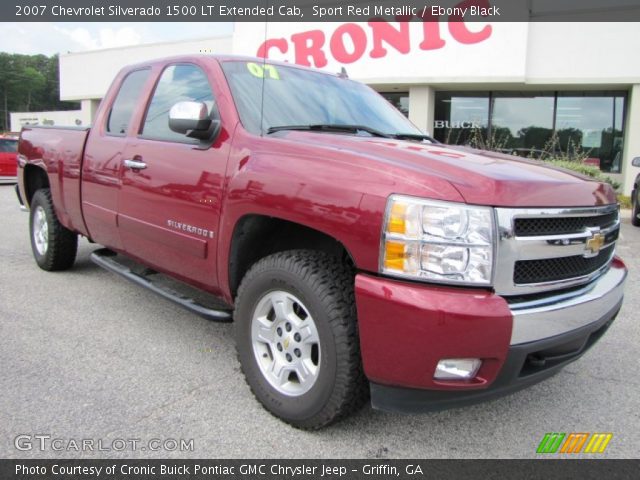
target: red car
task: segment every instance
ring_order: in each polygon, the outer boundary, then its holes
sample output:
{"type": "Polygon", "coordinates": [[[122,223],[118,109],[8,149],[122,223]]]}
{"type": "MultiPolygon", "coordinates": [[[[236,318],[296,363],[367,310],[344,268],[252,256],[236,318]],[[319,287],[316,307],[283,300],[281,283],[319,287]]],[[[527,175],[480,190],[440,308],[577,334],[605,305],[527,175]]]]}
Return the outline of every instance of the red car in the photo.
{"type": "Polygon", "coordinates": [[[17,171],[17,158],[18,138],[13,136],[0,136],[0,184],[5,183],[16,183],[17,171]]]}

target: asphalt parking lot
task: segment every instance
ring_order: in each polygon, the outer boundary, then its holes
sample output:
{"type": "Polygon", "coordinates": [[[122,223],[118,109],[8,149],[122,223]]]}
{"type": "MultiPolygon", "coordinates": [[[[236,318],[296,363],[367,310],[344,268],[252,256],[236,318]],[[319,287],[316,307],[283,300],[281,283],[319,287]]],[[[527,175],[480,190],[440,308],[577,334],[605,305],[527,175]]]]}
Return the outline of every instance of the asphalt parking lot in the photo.
{"type": "Polygon", "coordinates": [[[625,215],[618,251],[630,268],[625,302],[620,315],[607,334],[589,353],[548,381],[487,404],[429,414],[407,416],[383,413],[367,408],[343,422],[319,432],[299,432],[269,415],[253,398],[242,377],[234,353],[231,325],[206,321],[92,264],[88,255],[97,247],[82,240],[75,269],[62,273],[41,272],[32,259],[28,235],[28,214],[19,210],[12,186],[0,186],[0,443],[0,458],[124,457],[223,458],[534,458],[536,447],[546,432],[613,432],[613,438],[604,456],[612,458],[639,458],[640,447],[640,379],[639,277],[640,228],[631,227],[625,215]],[[113,440],[126,440],[128,447],[123,451],[89,451],[77,454],[71,441],[102,440],[102,449],[122,446],[113,440]],[[156,451],[146,447],[151,439],[193,441],[191,452],[178,449],[156,451]],[[40,450],[35,434],[61,439],[62,451],[40,450]],[[16,436],[30,435],[32,450],[21,451],[14,446],[16,436]]]}

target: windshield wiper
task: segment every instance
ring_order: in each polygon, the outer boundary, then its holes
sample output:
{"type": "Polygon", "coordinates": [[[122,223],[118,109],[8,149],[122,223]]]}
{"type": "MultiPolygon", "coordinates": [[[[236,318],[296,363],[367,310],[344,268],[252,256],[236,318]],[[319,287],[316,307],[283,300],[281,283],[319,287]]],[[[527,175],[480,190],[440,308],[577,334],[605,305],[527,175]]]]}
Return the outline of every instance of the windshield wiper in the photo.
{"type": "Polygon", "coordinates": [[[336,132],[344,132],[357,134],[359,132],[366,132],[375,137],[392,138],[392,136],[384,133],[372,128],[360,125],[330,124],[312,124],[308,125],[286,125],[269,127],[266,133],[271,134],[280,131],[288,130],[309,131],[336,132]]]}
{"type": "Polygon", "coordinates": [[[397,139],[418,140],[426,140],[434,144],[439,142],[433,138],[427,135],[422,134],[406,133],[396,133],[389,136],[397,139]]]}

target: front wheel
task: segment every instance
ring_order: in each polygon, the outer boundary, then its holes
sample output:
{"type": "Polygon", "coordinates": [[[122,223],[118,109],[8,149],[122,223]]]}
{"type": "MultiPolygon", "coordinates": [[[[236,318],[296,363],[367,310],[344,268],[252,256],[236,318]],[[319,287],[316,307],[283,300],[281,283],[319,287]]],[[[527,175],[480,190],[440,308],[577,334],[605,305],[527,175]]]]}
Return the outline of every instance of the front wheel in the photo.
{"type": "Polygon", "coordinates": [[[636,226],[640,226],[640,220],[638,217],[640,214],[640,203],[638,197],[640,194],[640,190],[637,188],[632,191],[632,210],[631,221],[632,225],[636,226]]]}
{"type": "Polygon", "coordinates": [[[269,412],[296,427],[306,429],[318,429],[346,416],[362,406],[367,399],[368,387],[362,371],[353,288],[353,275],[350,269],[335,258],[320,252],[298,250],[274,254],[259,261],[250,269],[243,280],[237,297],[235,315],[237,352],[246,380],[255,396],[269,412]]]}
{"type": "Polygon", "coordinates": [[[55,213],[49,189],[39,189],[34,195],[30,207],[30,232],[32,252],[39,267],[48,271],[64,270],[70,268],[75,261],[77,249],[77,235],[63,226],[59,221],[55,213]]]}

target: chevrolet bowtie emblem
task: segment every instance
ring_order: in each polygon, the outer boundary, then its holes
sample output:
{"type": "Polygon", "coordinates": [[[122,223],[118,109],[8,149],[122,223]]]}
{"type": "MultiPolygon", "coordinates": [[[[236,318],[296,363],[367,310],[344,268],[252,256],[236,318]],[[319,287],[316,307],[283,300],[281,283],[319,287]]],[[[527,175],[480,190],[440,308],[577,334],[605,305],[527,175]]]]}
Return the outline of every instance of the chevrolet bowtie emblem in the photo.
{"type": "Polygon", "coordinates": [[[605,241],[605,235],[599,233],[593,233],[592,237],[586,241],[586,250],[588,250],[593,254],[598,253],[604,245],[605,241]]]}

